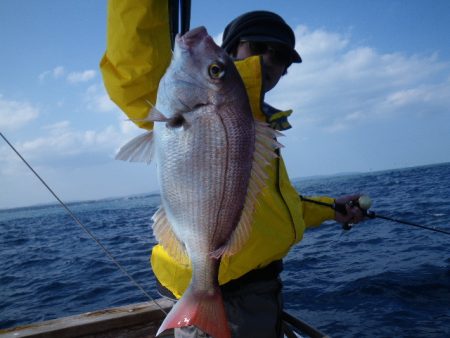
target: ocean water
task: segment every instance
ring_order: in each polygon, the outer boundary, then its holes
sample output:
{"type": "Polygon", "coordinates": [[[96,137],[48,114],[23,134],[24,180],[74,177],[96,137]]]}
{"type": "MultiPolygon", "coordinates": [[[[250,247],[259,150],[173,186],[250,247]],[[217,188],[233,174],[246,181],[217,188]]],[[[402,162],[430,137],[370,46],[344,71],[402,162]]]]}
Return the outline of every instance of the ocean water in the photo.
{"type": "MultiPolygon", "coordinates": [[[[304,238],[285,259],[285,269],[282,275],[286,309],[333,337],[450,337],[450,236],[406,225],[375,219],[359,224],[349,231],[345,231],[336,223],[328,222],[305,233],[304,238]]],[[[4,210],[0,210],[0,327],[3,328],[147,300],[109,260],[94,241],[57,205],[4,210]]],[[[450,163],[437,165],[371,173],[298,180],[294,183],[303,195],[327,195],[336,196],[357,192],[368,194],[374,201],[373,210],[387,216],[436,227],[450,231],[450,163]]],[[[155,242],[151,230],[151,216],[158,206],[160,199],[158,195],[143,195],[125,198],[75,203],[69,205],[71,209],[113,255],[152,296],[158,297],[149,263],[150,249],[155,242]]]]}

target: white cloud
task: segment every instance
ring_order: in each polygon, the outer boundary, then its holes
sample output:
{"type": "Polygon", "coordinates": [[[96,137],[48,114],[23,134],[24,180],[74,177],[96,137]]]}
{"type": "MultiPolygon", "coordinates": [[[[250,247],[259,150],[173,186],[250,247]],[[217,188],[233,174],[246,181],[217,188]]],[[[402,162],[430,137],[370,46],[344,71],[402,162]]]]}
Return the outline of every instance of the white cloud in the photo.
{"type": "Polygon", "coordinates": [[[369,123],[375,119],[395,117],[402,114],[415,115],[443,112],[449,112],[450,102],[450,64],[440,61],[437,55],[407,55],[403,53],[382,53],[368,46],[353,46],[350,37],[320,29],[311,31],[306,26],[300,26],[295,29],[298,50],[303,60],[302,64],[292,66],[273,92],[268,94],[268,101],[281,108],[294,108],[294,113],[291,119],[294,124],[301,125],[307,123],[329,132],[338,132],[345,131],[360,124],[369,123]]]}
{"type": "Polygon", "coordinates": [[[68,74],[67,78],[68,82],[73,84],[77,83],[90,81],[92,79],[96,76],[97,72],[94,70],[84,70],[86,71],[76,72],[72,72],[68,74]]]}
{"type": "Polygon", "coordinates": [[[40,152],[50,153],[54,156],[62,156],[78,154],[86,152],[97,152],[98,150],[113,149],[112,143],[120,136],[113,126],[109,126],[102,130],[98,131],[91,130],[79,131],[73,129],[69,121],[62,121],[45,127],[44,128],[48,133],[44,136],[31,141],[27,141],[21,144],[22,150],[34,157],[38,157],[40,152]]]}
{"type": "Polygon", "coordinates": [[[0,95],[0,129],[16,130],[22,127],[35,119],[39,116],[39,109],[27,102],[21,102],[12,100],[8,100],[4,99],[2,95],[0,95]]]}
{"type": "Polygon", "coordinates": [[[47,70],[41,73],[38,77],[40,82],[44,81],[48,78],[59,79],[64,77],[70,84],[75,84],[80,83],[87,82],[95,78],[98,73],[93,69],[76,72],[71,72],[67,74],[66,69],[62,66],[57,66],[51,70],[47,70]]]}
{"type": "Polygon", "coordinates": [[[47,70],[41,73],[38,77],[40,82],[42,82],[47,78],[51,76],[52,78],[56,79],[60,78],[65,75],[65,70],[63,66],[57,66],[51,70],[47,70]]]}
{"type": "MultiPolygon", "coordinates": [[[[128,136],[125,135],[115,127],[110,125],[101,130],[77,130],[73,129],[69,121],[62,121],[42,128],[45,132],[39,137],[33,139],[20,142],[16,142],[15,147],[24,157],[35,165],[41,166],[58,167],[85,167],[93,164],[104,163],[110,161],[114,154],[117,148],[128,140],[128,136]]],[[[11,168],[17,167],[16,160],[13,156],[8,155],[8,151],[2,147],[0,153],[6,155],[0,159],[1,165],[1,172],[4,174],[14,175],[15,171],[11,168]]]]}
{"type": "Polygon", "coordinates": [[[58,66],[54,68],[52,72],[54,78],[59,78],[61,77],[65,74],[65,70],[63,66],[58,66]]]}
{"type": "MultiPolygon", "coordinates": [[[[142,131],[131,122],[126,120],[126,116],[109,98],[104,88],[100,83],[87,87],[82,102],[88,110],[110,113],[104,116],[104,123],[97,127],[92,126],[91,129],[76,129],[72,123],[73,115],[68,115],[67,120],[62,120],[45,125],[36,123],[35,133],[37,137],[30,136],[14,141],[14,145],[22,155],[34,165],[40,168],[62,168],[66,170],[91,166],[110,162],[120,147],[142,131]]],[[[27,102],[7,101],[0,96],[0,129],[16,129],[39,116],[39,110],[27,102]]],[[[22,165],[8,148],[0,144],[0,173],[9,176],[16,176],[23,173],[22,165]]],[[[58,102],[59,106],[64,102],[58,102]]]]}
{"type": "Polygon", "coordinates": [[[314,61],[333,59],[335,55],[343,50],[348,46],[349,42],[348,38],[339,34],[319,29],[311,31],[305,26],[301,25],[295,29],[296,41],[296,48],[304,60],[316,60],[314,61]]]}
{"type": "Polygon", "coordinates": [[[38,78],[40,82],[42,82],[48,77],[51,72],[47,70],[48,71],[45,71],[39,74],[38,78]]]}
{"type": "MultiPolygon", "coordinates": [[[[102,129],[98,130],[77,130],[73,128],[71,122],[66,120],[47,125],[41,128],[42,132],[40,137],[23,141],[15,142],[14,146],[24,157],[35,165],[42,167],[48,167],[55,168],[59,167],[78,168],[110,162],[120,147],[142,131],[129,121],[124,121],[122,115],[118,120],[118,127],[111,125],[106,126],[102,129]]],[[[21,164],[10,150],[5,146],[0,145],[0,173],[7,175],[18,175],[21,164]]]]}
{"type": "Polygon", "coordinates": [[[86,102],[88,109],[99,112],[119,112],[120,110],[111,99],[110,99],[103,86],[104,85],[95,84],[88,87],[85,94],[84,101],[86,102]]]}

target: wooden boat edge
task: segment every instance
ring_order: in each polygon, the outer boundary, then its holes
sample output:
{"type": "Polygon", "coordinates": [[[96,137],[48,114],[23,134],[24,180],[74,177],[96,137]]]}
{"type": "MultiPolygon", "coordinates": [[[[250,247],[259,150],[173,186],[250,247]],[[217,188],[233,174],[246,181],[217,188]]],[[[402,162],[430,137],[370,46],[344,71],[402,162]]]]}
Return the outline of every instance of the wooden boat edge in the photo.
{"type": "MultiPolygon", "coordinates": [[[[71,316],[58,318],[7,329],[0,330],[0,338],[32,337],[35,338],[153,338],[165,316],[163,310],[168,313],[174,302],[164,298],[160,298],[153,302],[149,302],[139,303],[89,312],[71,316]]],[[[293,316],[287,312],[283,310],[283,330],[286,337],[302,337],[306,336],[314,338],[327,338],[329,337],[309,324],[293,316]]],[[[159,336],[161,337],[173,337],[173,332],[169,331],[159,336]]]]}
{"type": "Polygon", "coordinates": [[[165,315],[161,308],[168,312],[173,304],[170,300],[161,298],[156,300],[159,306],[152,302],[145,302],[79,314],[31,324],[8,329],[0,330],[0,338],[6,338],[27,337],[44,338],[57,338],[106,337],[144,337],[149,338],[155,336],[157,330],[165,315]]]}

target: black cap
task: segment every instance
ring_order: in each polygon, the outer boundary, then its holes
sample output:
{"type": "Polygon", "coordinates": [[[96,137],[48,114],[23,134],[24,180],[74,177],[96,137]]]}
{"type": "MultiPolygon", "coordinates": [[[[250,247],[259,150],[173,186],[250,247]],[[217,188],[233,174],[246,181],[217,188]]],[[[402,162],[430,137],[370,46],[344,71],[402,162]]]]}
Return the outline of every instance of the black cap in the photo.
{"type": "Polygon", "coordinates": [[[223,34],[222,48],[229,54],[234,49],[241,40],[259,42],[270,42],[279,43],[287,47],[291,52],[292,62],[297,63],[303,62],[300,56],[295,50],[295,36],[293,31],[289,25],[278,15],[272,12],[266,11],[253,11],[241,15],[229,23],[226,27],[223,34]]]}

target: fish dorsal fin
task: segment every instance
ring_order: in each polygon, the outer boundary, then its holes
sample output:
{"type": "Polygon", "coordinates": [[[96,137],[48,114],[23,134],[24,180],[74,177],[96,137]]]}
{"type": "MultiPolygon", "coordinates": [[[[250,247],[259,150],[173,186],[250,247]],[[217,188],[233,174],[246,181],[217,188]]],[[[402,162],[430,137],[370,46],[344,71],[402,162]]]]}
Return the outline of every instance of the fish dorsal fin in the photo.
{"type": "Polygon", "coordinates": [[[152,217],[153,222],[153,232],[156,238],[166,251],[171,256],[177,261],[184,265],[189,265],[189,259],[184,245],[178,238],[173,231],[171,226],[167,218],[164,208],[160,207],[152,217]]]}
{"type": "Polygon", "coordinates": [[[154,150],[153,149],[153,132],[149,131],[134,138],[123,146],[121,147],[119,151],[115,157],[115,159],[133,162],[141,162],[150,163],[152,159],[154,150]]]}
{"type": "Polygon", "coordinates": [[[266,124],[255,120],[255,148],[254,152],[250,179],[244,204],[239,223],[226,244],[211,254],[213,257],[218,258],[222,256],[230,256],[239,251],[248,239],[250,235],[254,209],[259,195],[262,189],[266,186],[266,182],[268,175],[265,169],[270,162],[278,156],[274,151],[283,146],[275,140],[277,136],[282,136],[283,134],[273,129],[266,124]]]}

